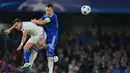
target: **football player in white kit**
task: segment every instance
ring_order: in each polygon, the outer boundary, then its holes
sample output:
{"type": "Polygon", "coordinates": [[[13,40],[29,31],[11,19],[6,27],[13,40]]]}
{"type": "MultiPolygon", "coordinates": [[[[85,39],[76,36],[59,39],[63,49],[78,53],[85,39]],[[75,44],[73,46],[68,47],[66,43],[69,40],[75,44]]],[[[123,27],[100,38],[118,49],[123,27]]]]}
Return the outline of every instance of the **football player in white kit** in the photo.
{"type": "Polygon", "coordinates": [[[31,49],[33,47],[37,47],[39,49],[44,48],[46,45],[45,38],[46,40],[46,33],[44,32],[43,34],[44,29],[40,26],[36,25],[35,23],[29,22],[22,22],[18,19],[15,19],[14,21],[14,25],[10,28],[4,31],[8,33],[14,28],[18,29],[16,30],[21,30],[23,33],[22,39],[21,43],[17,49],[19,51],[21,49],[27,38],[27,35],[30,35],[31,36],[27,42],[24,46],[23,48],[24,50],[24,57],[25,63],[22,68],[22,69],[31,68],[32,65],[35,59],[36,59],[37,53],[37,52],[33,50],[35,50],[34,48],[31,52],[31,56],[30,54],[30,50],[28,49],[31,49]],[[37,44],[38,43],[40,44],[37,44]]]}

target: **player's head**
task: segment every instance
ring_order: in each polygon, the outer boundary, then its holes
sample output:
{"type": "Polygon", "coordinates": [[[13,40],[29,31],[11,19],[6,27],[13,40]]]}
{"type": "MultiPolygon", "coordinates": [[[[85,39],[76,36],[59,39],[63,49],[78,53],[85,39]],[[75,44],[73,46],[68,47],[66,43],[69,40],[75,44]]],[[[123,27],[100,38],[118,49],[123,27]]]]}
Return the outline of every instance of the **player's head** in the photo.
{"type": "Polygon", "coordinates": [[[46,13],[47,15],[51,15],[54,11],[54,9],[53,5],[49,4],[47,5],[46,6],[46,13]]]}
{"type": "Polygon", "coordinates": [[[21,20],[17,18],[17,20],[16,18],[13,22],[16,29],[19,30],[22,28],[21,20]]]}

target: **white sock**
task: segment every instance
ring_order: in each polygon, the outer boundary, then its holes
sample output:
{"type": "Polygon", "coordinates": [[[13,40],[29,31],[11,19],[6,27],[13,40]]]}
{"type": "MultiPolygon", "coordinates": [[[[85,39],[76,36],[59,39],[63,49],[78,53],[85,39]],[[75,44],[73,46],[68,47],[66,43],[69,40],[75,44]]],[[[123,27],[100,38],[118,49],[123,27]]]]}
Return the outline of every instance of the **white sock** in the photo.
{"type": "Polygon", "coordinates": [[[31,65],[31,68],[36,58],[38,53],[36,53],[38,52],[32,49],[31,51],[31,55],[30,56],[29,61],[31,65]]]}
{"type": "Polygon", "coordinates": [[[54,64],[53,57],[47,57],[48,61],[48,63],[49,73],[53,73],[53,68],[54,64]]]}

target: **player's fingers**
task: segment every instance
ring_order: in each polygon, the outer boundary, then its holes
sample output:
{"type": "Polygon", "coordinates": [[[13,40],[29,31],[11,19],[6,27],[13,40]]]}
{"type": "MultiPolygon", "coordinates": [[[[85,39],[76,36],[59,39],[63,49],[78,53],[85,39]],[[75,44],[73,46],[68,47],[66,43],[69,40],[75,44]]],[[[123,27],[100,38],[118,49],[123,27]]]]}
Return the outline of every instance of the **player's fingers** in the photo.
{"type": "Polygon", "coordinates": [[[7,30],[4,30],[4,32],[7,32],[7,30]]]}
{"type": "Polygon", "coordinates": [[[9,30],[4,30],[5,33],[9,33],[9,30]]]}
{"type": "Polygon", "coordinates": [[[8,34],[10,32],[4,31],[4,33],[8,34]]]}

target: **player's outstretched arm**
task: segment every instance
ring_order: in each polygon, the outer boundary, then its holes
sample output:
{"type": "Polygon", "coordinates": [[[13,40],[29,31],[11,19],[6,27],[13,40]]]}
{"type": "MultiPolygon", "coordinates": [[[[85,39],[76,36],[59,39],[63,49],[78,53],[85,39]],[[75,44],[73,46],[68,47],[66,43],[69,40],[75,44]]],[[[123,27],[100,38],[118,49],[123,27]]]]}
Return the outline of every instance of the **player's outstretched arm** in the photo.
{"type": "Polygon", "coordinates": [[[26,28],[23,32],[22,40],[21,43],[17,49],[19,51],[21,49],[27,38],[27,36],[28,30],[26,28]]]}
{"type": "Polygon", "coordinates": [[[51,18],[47,18],[43,20],[41,19],[38,20],[34,19],[30,21],[39,25],[44,25],[50,22],[51,22],[50,19],[51,18]]]}
{"type": "Polygon", "coordinates": [[[5,33],[10,33],[12,29],[14,29],[16,25],[15,23],[13,26],[8,29],[4,30],[5,33]]]}

